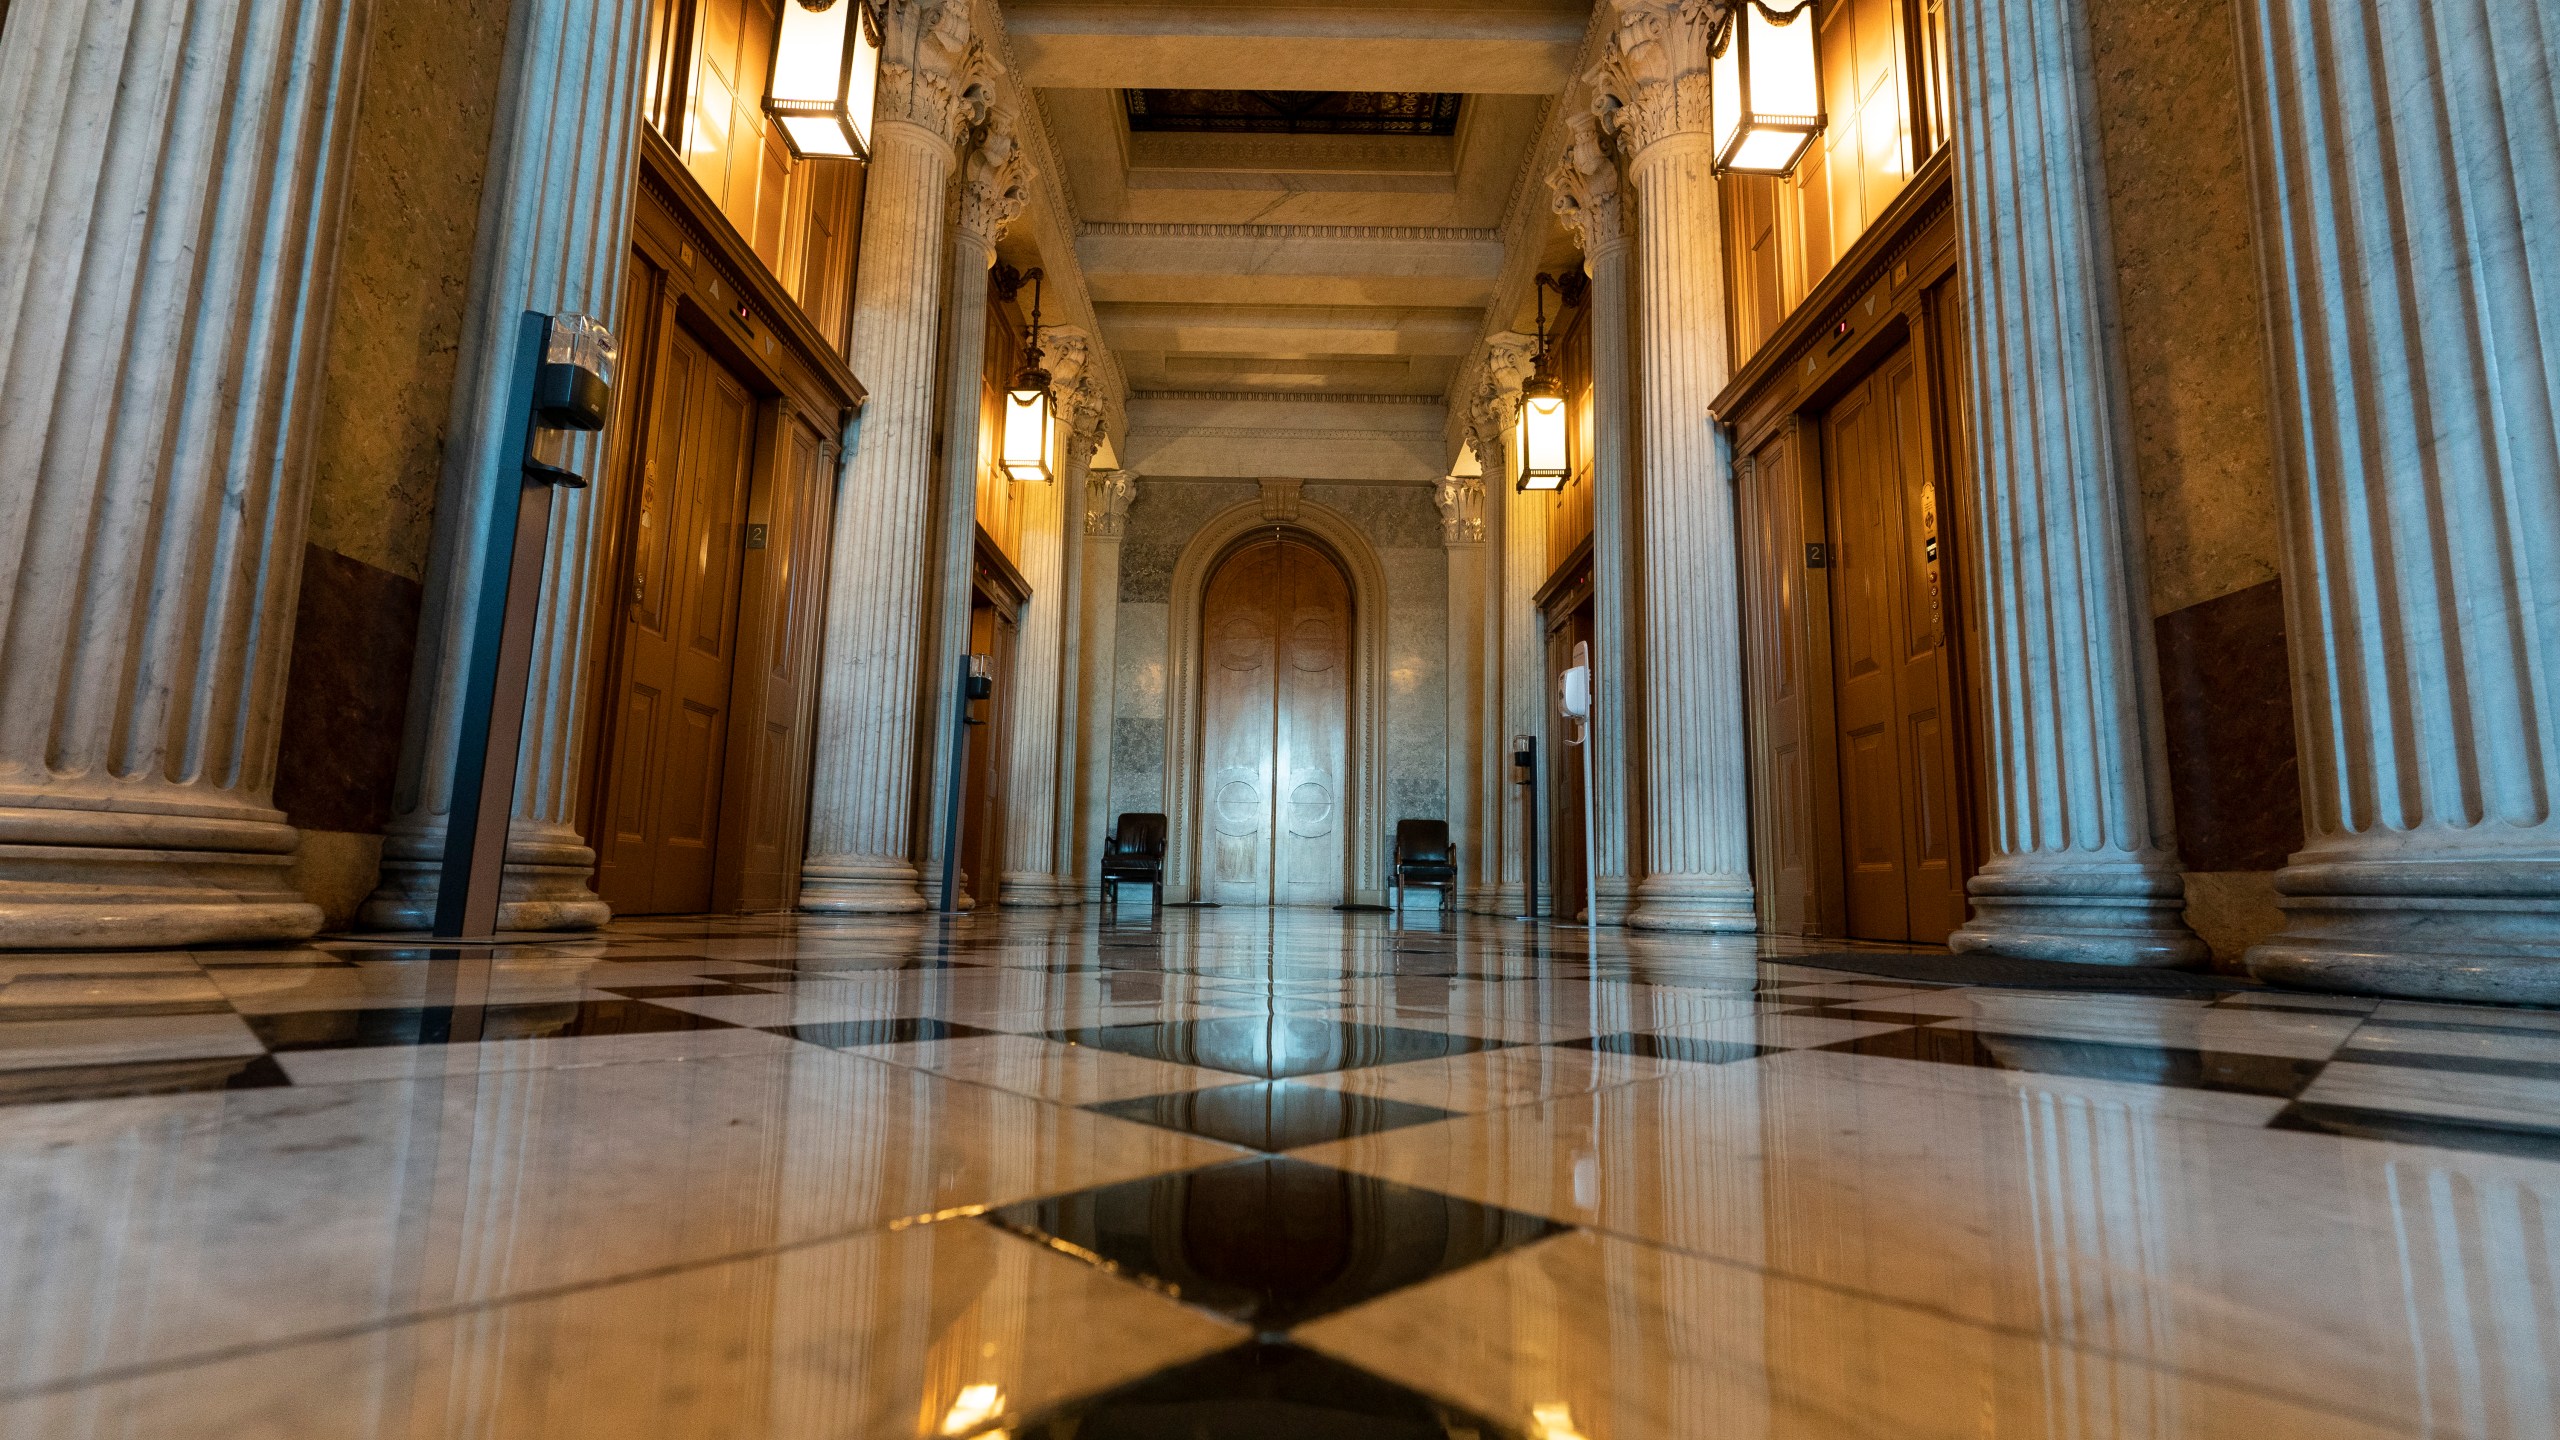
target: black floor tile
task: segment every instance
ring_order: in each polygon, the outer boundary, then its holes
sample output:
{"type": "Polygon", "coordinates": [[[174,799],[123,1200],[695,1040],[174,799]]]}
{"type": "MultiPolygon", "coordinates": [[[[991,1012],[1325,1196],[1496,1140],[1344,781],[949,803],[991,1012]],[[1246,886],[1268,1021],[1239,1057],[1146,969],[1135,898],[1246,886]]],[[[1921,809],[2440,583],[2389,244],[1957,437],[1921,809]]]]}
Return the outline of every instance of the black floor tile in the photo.
{"type": "Polygon", "coordinates": [[[843,1049],[993,1035],[1001,1032],[933,1018],[895,1018],[764,1027],[773,1033],[828,1048],[843,1049]]]}
{"type": "Polygon", "coordinates": [[[596,1036],[678,1032],[731,1027],[727,1022],[630,999],[515,1004],[296,1011],[243,1017],[271,1051],[429,1045],[527,1039],[583,1038],[596,1036]]]}
{"type": "Polygon", "coordinates": [[[2555,1128],[2530,1128],[2479,1120],[2451,1118],[2384,1110],[2296,1101],[2270,1121],[2267,1128],[2320,1133],[2405,1144],[2460,1149],[2543,1160],[2560,1160],[2560,1117],[2555,1117],[2555,1128]]]}
{"type": "Polygon", "coordinates": [[[1281,1081],[1266,1081],[1102,1103],[1085,1107],[1103,1114],[1153,1124],[1259,1150],[1275,1152],[1446,1119],[1455,1113],[1434,1107],[1346,1093],[1321,1086],[1281,1081]]]}
{"type": "Polygon", "coordinates": [[[263,1055],[165,1060],[0,1071],[0,1105],[46,1103],[200,1091],[248,1089],[290,1085],[290,1078],[271,1056],[263,1055]]]}
{"type": "Polygon", "coordinates": [[[1638,1032],[1627,1032],[1559,1042],[1550,1048],[1587,1050],[1701,1064],[1721,1064],[1750,1059],[1773,1052],[1773,1048],[1751,1043],[1638,1032]]]}
{"type": "Polygon", "coordinates": [[[2287,1097],[2295,1096],[2319,1074],[2323,1061],[2167,1047],[2154,1047],[2051,1037],[1995,1034],[1932,1026],[1883,1033],[1814,1048],[1833,1052],[2194,1089],[2287,1097]]]}
{"type": "Polygon", "coordinates": [[[992,1223],[1099,1262],[1118,1273],[1270,1334],[1429,1279],[1567,1229],[1555,1221],[1274,1155],[1007,1206],[990,1213],[992,1223]]]}
{"type": "Polygon", "coordinates": [[[1504,1047],[1507,1042],[1478,1037],[1287,1015],[1267,1015],[1209,1020],[1163,1022],[1055,1031],[1049,1038],[1143,1057],[1222,1070],[1267,1079],[1279,1079],[1442,1057],[1504,1047]]]}

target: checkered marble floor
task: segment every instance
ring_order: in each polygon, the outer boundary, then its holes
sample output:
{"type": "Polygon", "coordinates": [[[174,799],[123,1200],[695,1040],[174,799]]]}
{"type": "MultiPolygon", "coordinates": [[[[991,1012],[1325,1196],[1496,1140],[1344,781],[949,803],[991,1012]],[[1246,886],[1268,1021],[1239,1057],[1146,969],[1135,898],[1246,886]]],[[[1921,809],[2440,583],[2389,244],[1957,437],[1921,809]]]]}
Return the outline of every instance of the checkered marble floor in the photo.
{"type": "Polygon", "coordinates": [[[2560,1436],[2560,1014],[2098,976],[2071,990],[1963,983],[1958,961],[1794,941],[1626,936],[1486,919],[1133,907],[959,920],[744,918],[624,921],[605,934],[463,950],[363,937],[301,947],[0,957],[0,1436],[194,1436],[1515,1437],[2560,1436]]]}

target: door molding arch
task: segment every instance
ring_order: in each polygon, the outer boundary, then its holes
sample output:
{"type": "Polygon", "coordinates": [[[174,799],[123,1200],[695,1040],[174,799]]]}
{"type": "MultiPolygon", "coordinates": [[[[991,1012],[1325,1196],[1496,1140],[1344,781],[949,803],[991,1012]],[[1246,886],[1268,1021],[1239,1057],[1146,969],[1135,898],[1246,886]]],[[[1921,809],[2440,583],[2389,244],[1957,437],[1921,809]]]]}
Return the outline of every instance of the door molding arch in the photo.
{"type": "Polygon", "coordinates": [[[1203,624],[1207,585],[1216,568],[1241,541],[1260,532],[1278,531],[1310,543],[1335,561],[1349,580],[1352,596],[1347,782],[1346,897],[1353,904],[1379,904],[1384,894],[1384,788],[1376,774],[1385,754],[1387,580],[1377,553],[1348,518],[1313,501],[1300,499],[1287,519],[1274,519],[1261,498],[1240,502],[1212,516],[1186,543],[1177,560],[1171,582],[1167,653],[1167,734],[1163,785],[1165,813],[1169,816],[1168,892],[1187,900],[1199,899],[1199,824],[1203,809],[1201,768],[1203,624]]]}

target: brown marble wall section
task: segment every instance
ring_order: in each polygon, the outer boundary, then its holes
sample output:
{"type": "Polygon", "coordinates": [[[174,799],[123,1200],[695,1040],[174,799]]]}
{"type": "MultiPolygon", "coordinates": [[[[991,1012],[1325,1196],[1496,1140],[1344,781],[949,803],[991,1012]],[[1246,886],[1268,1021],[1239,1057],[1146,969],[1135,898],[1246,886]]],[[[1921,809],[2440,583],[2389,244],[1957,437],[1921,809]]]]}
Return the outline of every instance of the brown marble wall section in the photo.
{"type": "Polygon", "coordinates": [[[426,563],[436,494],[510,9],[507,0],[440,0],[436,3],[376,5],[363,80],[317,435],[309,539],[315,545],[410,580],[420,579],[426,563]]]}
{"type": "Polygon", "coordinates": [[[420,583],[319,547],[306,546],[286,704],[283,712],[275,801],[297,828],[339,832],[377,832],[389,819],[420,607],[420,583]]]}
{"type": "Polygon", "coordinates": [[[2164,615],[2273,579],[2279,572],[2280,540],[2263,326],[2232,0],[2109,0],[2089,6],[2098,108],[2117,266],[2154,615],[2164,615]]]}
{"type": "Polygon", "coordinates": [[[2297,748],[2281,585],[2270,581],[2157,618],[2155,626],[2179,846],[2185,865],[2195,871],[2273,871],[2304,842],[2297,748]]]}

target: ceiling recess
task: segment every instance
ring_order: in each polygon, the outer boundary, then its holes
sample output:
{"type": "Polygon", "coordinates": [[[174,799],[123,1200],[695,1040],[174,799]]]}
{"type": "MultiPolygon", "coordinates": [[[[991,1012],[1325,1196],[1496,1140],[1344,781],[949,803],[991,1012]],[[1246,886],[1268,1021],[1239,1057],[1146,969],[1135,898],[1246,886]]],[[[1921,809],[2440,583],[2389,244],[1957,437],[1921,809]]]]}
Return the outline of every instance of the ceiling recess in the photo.
{"type": "Polygon", "coordinates": [[[1258,90],[1132,89],[1122,91],[1130,130],[1140,133],[1188,133],[1447,136],[1455,134],[1462,96],[1427,92],[1268,91],[1258,90]]]}

